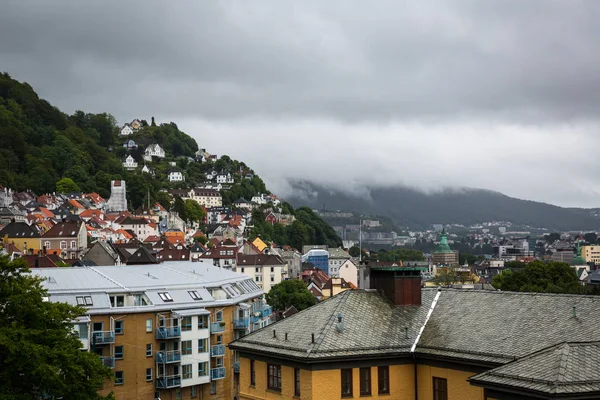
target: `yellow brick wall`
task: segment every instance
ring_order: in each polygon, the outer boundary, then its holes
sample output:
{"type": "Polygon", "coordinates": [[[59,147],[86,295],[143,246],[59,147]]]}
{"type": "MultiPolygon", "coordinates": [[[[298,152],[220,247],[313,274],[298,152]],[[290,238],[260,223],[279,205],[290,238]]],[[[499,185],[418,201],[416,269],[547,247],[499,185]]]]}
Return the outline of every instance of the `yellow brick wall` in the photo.
{"type": "Polygon", "coordinates": [[[484,393],[483,388],[477,387],[470,385],[467,379],[477,374],[474,372],[468,372],[422,365],[418,365],[418,388],[419,400],[433,400],[433,377],[443,378],[447,379],[448,399],[474,400],[484,400],[484,393]]]}

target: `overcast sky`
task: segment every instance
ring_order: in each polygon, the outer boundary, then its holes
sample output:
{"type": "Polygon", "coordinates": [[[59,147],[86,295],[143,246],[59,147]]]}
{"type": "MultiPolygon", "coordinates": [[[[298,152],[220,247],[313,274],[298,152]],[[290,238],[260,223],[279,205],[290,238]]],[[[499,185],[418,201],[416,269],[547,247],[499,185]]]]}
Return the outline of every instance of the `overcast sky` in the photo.
{"type": "Polygon", "coordinates": [[[553,0],[391,1],[310,0],[296,1],[61,1],[0,0],[0,67],[15,78],[29,82],[39,94],[64,111],[110,112],[122,123],[135,118],[175,122],[211,153],[226,154],[250,164],[279,194],[286,194],[285,178],[303,178],[346,189],[371,185],[411,184],[428,189],[465,186],[496,190],[516,197],[571,206],[600,206],[600,23],[600,1],[553,0]]]}

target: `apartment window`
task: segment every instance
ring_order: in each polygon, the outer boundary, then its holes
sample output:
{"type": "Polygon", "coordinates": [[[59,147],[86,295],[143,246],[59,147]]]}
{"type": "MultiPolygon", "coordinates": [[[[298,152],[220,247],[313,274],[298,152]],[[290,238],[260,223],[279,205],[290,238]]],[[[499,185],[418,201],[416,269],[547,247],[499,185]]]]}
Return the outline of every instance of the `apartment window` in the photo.
{"type": "Polygon", "coordinates": [[[360,368],[360,394],[361,396],[366,395],[371,395],[371,369],[370,367],[366,367],[364,368],[360,368]]]}
{"type": "Polygon", "coordinates": [[[173,298],[171,296],[168,292],[159,292],[158,294],[161,299],[165,302],[173,302],[173,298]]]}
{"type": "Polygon", "coordinates": [[[187,365],[182,365],[182,379],[191,379],[192,377],[192,364],[185,364],[187,365]]]}
{"type": "Polygon", "coordinates": [[[146,371],[146,381],[152,381],[152,368],[147,368],[146,371]]]}
{"type": "Polygon", "coordinates": [[[191,398],[195,398],[197,395],[197,386],[192,386],[191,389],[191,398]]]}
{"type": "Polygon", "coordinates": [[[216,344],[222,344],[223,342],[223,335],[216,335],[216,344]]]}
{"type": "Polygon", "coordinates": [[[269,364],[267,365],[268,379],[268,389],[279,391],[281,391],[281,365],[269,364]]]}
{"type": "Polygon", "coordinates": [[[186,340],[188,341],[182,341],[181,344],[181,354],[184,355],[191,355],[192,353],[192,341],[190,340],[186,340]]]}
{"type": "Polygon", "coordinates": [[[182,319],[181,328],[182,331],[191,331],[192,321],[191,317],[187,316],[189,317],[185,317],[182,319]]]}
{"type": "Polygon", "coordinates": [[[202,362],[198,363],[198,376],[201,377],[208,375],[209,370],[208,363],[209,362],[202,362]]]}
{"type": "Polygon", "coordinates": [[[294,370],[294,396],[300,396],[300,369],[296,368],[294,370]]]}
{"type": "Polygon", "coordinates": [[[124,346],[115,346],[114,349],[115,359],[123,359],[124,355],[124,346]]]}
{"type": "Polygon", "coordinates": [[[270,267],[270,272],[273,273],[274,271],[274,267],[270,267]]]}
{"type": "Polygon", "coordinates": [[[122,385],[124,382],[124,372],[122,371],[115,371],[115,385],[122,385]]]}
{"type": "Polygon", "coordinates": [[[341,372],[341,393],[342,397],[352,397],[353,395],[352,369],[342,369],[341,372]]]}
{"type": "Polygon", "coordinates": [[[389,367],[387,366],[379,366],[378,369],[378,393],[381,394],[388,394],[390,393],[389,382],[389,367]]]}
{"type": "Polygon", "coordinates": [[[152,344],[146,344],[146,357],[151,357],[152,355],[152,344]]]}
{"type": "Polygon", "coordinates": [[[119,321],[115,321],[115,334],[123,334],[124,330],[124,321],[120,320],[119,321]]]}
{"type": "Polygon", "coordinates": [[[271,282],[274,282],[275,280],[273,276],[271,276],[270,279],[271,282]]]}
{"type": "Polygon", "coordinates": [[[447,400],[448,398],[447,385],[447,379],[435,377],[433,377],[433,400],[447,400]]]}
{"type": "Polygon", "coordinates": [[[212,381],[210,384],[210,393],[211,395],[215,395],[216,393],[216,383],[217,383],[216,381],[212,381]]]}
{"type": "Polygon", "coordinates": [[[92,306],[93,304],[92,297],[90,296],[76,296],[77,305],[86,306],[92,306]]]}
{"type": "Polygon", "coordinates": [[[63,249],[67,249],[67,242],[65,241],[61,241],[60,244],[60,248],[63,249]]]}
{"type": "Polygon", "coordinates": [[[153,323],[153,322],[151,318],[150,319],[146,319],[146,332],[152,332],[153,328],[152,329],[153,323]]]}
{"type": "Polygon", "coordinates": [[[256,383],[255,376],[255,360],[250,359],[250,384],[251,386],[255,386],[255,381],[256,383]]]}
{"type": "Polygon", "coordinates": [[[224,358],[223,357],[219,357],[218,359],[217,357],[215,361],[216,367],[223,367],[224,365],[224,360],[223,362],[224,358]]]}
{"type": "Polygon", "coordinates": [[[44,245],[46,248],[46,250],[50,250],[51,249],[51,245],[50,241],[46,241],[44,244],[44,245]]]}
{"type": "Polygon", "coordinates": [[[71,241],[71,248],[76,248],[76,241],[71,241]]]}
{"type": "Polygon", "coordinates": [[[215,318],[217,322],[221,322],[223,319],[223,312],[221,311],[217,311],[215,314],[215,318]]]}
{"type": "Polygon", "coordinates": [[[208,316],[204,315],[205,316],[198,316],[198,329],[207,329],[208,327],[208,316]]]}
{"type": "Polygon", "coordinates": [[[198,347],[197,349],[198,353],[204,353],[208,351],[207,340],[208,339],[198,339],[198,347]]]}

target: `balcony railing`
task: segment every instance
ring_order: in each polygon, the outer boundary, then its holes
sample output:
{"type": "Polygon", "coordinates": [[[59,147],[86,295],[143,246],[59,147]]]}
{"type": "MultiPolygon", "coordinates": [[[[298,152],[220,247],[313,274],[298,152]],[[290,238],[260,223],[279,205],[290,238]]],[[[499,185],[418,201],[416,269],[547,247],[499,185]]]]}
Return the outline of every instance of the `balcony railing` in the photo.
{"type": "Polygon", "coordinates": [[[241,319],[236,319],[233,321],[234,325],[234,329],[246,329],[248,328],[250,323],[250,319],[248,318],[239,318],[241,319]]]}
{"type": "Polygon", "coordinates": [[[155,384],[157,389],[167,389],[171,388],[178,387],[181,385],[181,376],[179,375],[172,375],[174,376],[158,377],[155,380],[155,384]]]}
{"type": "Polygon", "coordinates": [[[215,368],[211,369],[211,380],[215,380],[224,379],[226,375],[226,371],[224,367],[219,367],[221,368],[215,368]]]}
{"type": "Polygon", "coordinates": [[[92,332],[92,336],[93,344],[97,345],[110,344],[111,344],[115,342],[115,334],[114,330],[112,331],[94,331],[92,332]]]}
{"type": "Polygon", "coordinates": [[[156,339],[168,339],[179,338],[181,335],[181,330],[179,326],[175,326],[177,327],[160,327],[156,329],[156,336],[155,334],[156,339]]]}
{"type": "Polygon", "coordinates": [[[233,369],[234,373],[239,373],[240,371],[240,363],[239,361],[235,361],[233,364],[233,369]]]}
{"type": "Polygon", "coordinates": [[[211,357],[220,357],[225,355],[225,345],[221,344],[222,345],[215,345],[211,346],[211,357]]]}
{"type": "Polygon", "coordinates": [[[172,351],[160,351],[155,354],[157,363],[168,363],[179,362],[181,359],[181,352],[178,350],[174,350],[172,351]]]}
{"type": "Polygon", "coordinates": [[[106,356],[108,357],[100,357],[101,361],[102,359],[103,364],[105,367],[114,368],[115,362],[115,358],[111,356],[106,356]]]}
{"type": "Polygon", "coordinates": [[[217,333],[224,332],[225,330],[225,323],[223,322],[213,322],[215,323],[211,323],[210,332],[213,333],[217,333]]]}

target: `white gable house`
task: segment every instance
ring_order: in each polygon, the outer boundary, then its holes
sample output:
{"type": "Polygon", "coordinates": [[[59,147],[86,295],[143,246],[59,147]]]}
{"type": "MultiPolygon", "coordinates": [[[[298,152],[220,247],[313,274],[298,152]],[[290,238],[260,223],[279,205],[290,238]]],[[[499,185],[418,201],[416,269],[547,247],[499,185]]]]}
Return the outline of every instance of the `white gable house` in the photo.
{"type": "Polygon", "coordinates": [[[124,168],[131,170],[135,169],[138,167],[138,163],[135,160],[130,154],[125,160],[123,163],[124,168]]]}
{"type": "Polygon", "coordinates": [[[152,157],[164,158],[166,155],[164,149],[162,149],[160,145],[156,144],[152,144],[146,148],[145,152],[144,159],[148,161],[152,161],[152,157]]]}
{"type": "Polygon", "coordinates": [[[228,172],[226,173],[223,172],[216,175],[216,181],[217,183],[226,184],[232,184],[234,183],[234,179],[231,173],[228,172]]]}
{"type": "Polygon", "coordinates": [[[185,180],[183,175],[181,171],[175,170],[171,170],[169,173],[168,178],[170,182],[174,182],[183,181],[185,180]]]}
{"type": "Polygon", "coordinates": [[[125,136],[126,136],[130,135],[134,133],[134,131],[130,125],[129,124],[125,124],[121,129],[120,131],[120,135],[125,136]]]}

